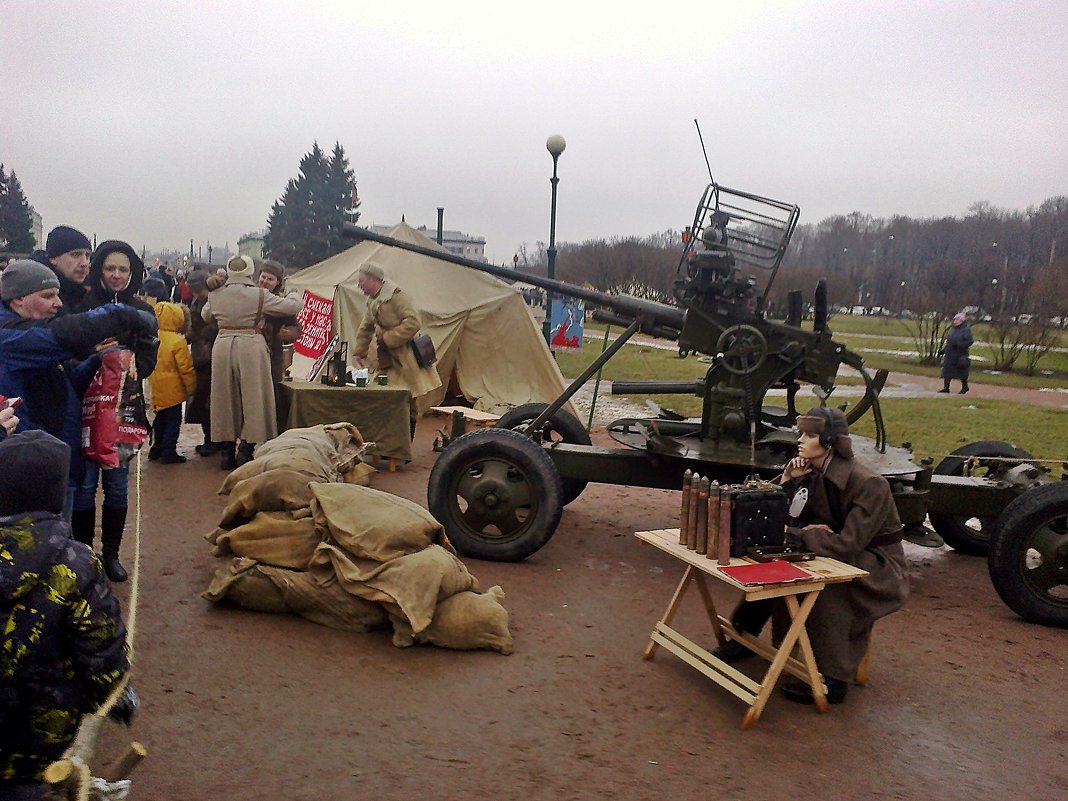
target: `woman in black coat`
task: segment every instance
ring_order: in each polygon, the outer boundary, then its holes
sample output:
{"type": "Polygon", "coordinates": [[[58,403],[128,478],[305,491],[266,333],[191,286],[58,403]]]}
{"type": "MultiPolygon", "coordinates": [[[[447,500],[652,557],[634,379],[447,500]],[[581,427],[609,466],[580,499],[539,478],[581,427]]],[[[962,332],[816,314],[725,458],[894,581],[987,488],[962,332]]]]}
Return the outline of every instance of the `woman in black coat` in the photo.
{"type": "MultiPolygon", "coordinates": [[[[128,508],[128,463],[114,468],[106,468],[77,454],[85,468],[79,472],[71,521],[73,538],[92,547],[95,538],[96,518],[96,497],[98,485],[104,486],[100,520],[103,561],[107,576],[113,582],[125,581],[128,575],[119,560],[119,550],[123,536],[128,508]]],[[[78,311],[83,311],[110,303],[123,303],[153,315],[152,307],[135,296],[140,290],[146,274],[144,263],[128,243],[109,239],[99,245],[92,255],[86,299],[78,311]]],[[[137,348],[136,371],[139,379],[146,379],[155,367],[155,348],[137,348]]]]}
{"type": "Polygon", "coordinates": [[[969,370],[969,350],[974,341],[965,315],[962,311],[953,317],[953,326],[949,332],[942,353],[943,357],[943,364],[941,374],[945,386],[938,392],[943,393],[949,393],[951,379],[959,379],[962,385],[959,394],[966,394],[969,390],[968,380],[969,370]]]}

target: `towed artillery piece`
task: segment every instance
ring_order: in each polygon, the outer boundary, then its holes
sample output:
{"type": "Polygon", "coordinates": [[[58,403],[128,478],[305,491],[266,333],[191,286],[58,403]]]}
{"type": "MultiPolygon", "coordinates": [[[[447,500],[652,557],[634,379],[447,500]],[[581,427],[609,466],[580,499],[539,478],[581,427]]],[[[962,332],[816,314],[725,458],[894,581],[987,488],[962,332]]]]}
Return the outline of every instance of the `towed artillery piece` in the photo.
{"type": "Polygon", "coordinates": [[[587,302],[595,320],[625,329],[554,401],[524,405],[505,414],[494,428],[480,429],[454,439],[440,455],[428,479],[428,506],[458,550],[467,556],[500,561],[518,561],[538,551],[554,535],[565,505],[577,499],[589,481],[678,490],[688,469],[725,483],[777,476],[796,451],[797,393],[807,384],[822,403],[832,395],[840,366],[847,365],[863,377],[865,394],[845,415],[851,425],[869,412],[874,418],[875,438],[852,436],[856,457],[888,479],[908,540],[930,542],[927,518],[946,542],[965,553],[987,552],[992,533],[998,538],[990,552],[995,587],[1015,612],[1038,622],[1068,626],[1068,482],[1054,483],[1045,469],[1028,461],[1031,455],[1004,442],[979,442],[960,448],[932,469],[930,460],[917,464],[908,449],[889,446],[878,399],[888,371],[868,372],[861,357],[834,340],[828,321],[828,297],[822,279],[815,289],[811,330],[802,327],[804,299],[799,291],[789,292],[786,319],[777,323],[765,315],[769,293],[800,215],[797,206],[712,183],[707,186],[697,207],[673,285],[674,304],[597,291],[407,243],[347,223],[345,234],[443,260],[512,282],[519,281],[587,302]],[[623,448],[594,446],[584,426],[563,407],[635,334],[678,342],[679,353],[703,353],[710,362],[704,377],[695,381],[613,381],[611,394],[685,394],[702,398],[702,416],[690,419],[656,408],[652,417],[620,419],[606,429],[623,448]],[[783,402],[767,396],[774,389],[783,390],[783,402]]]}

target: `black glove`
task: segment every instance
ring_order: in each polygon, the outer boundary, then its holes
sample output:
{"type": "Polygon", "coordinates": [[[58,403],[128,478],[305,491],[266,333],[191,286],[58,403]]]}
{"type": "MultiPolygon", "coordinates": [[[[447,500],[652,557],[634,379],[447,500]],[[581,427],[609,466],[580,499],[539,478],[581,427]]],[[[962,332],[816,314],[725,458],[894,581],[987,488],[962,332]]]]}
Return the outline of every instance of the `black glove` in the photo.
{"type": "Polygon", "coordinates": [[[108,711],[108,717],[115,721],[129,726],[140,705],[139,699],[133,687],[131,682],[128,681],[121,695],[114,706],[108,711]]]}

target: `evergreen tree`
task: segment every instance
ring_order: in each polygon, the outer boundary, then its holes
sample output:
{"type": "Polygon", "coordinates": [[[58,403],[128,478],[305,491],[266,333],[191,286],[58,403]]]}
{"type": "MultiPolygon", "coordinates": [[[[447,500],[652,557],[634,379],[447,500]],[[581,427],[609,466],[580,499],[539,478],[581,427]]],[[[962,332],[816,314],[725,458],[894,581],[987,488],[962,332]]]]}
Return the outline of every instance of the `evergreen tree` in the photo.
{"type": "Polygon", "coordinates": [[[350,242],[341,235],[341,225],[354,210],[351,203],[353,174],[341,145],[337,142],[329,161],[316,141],[311,151],[301,158],[298,177],[289,180],[281,198],[272,205],[265,242],[265,254],[291,268],[298,269],[314,264],[350,246],[350,242]]]}
{"type": "Polygon", "coordinates": [[[0,163],[0,247],[8,251],[27,254],[35,248],[32,232],[32,218],[29,204],[24,194],[20,183],[14,171],[6,175],[3,163],[0,163]]]}

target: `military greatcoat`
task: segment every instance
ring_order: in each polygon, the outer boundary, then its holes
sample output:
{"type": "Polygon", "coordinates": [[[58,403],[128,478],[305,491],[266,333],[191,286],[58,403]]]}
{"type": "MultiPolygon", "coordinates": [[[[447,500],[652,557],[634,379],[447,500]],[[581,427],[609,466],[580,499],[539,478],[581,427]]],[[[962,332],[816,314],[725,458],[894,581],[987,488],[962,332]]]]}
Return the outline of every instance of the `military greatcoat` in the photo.
{"type": "Polygon", "coordinates": [[[909,587],[907,567],[901,542],[902,525],[887,480],[857,461],[835,454],[822,473],[817,471],[783,484],[790,497],[801,487],[808,487],[809,499],[799,518],[805,546],[819,555],[830,557],[868,571],[869,576],[844,583],[827,585],[818,597],[806,625],[818,666],[823,674],[842,680],[851,680],[866,650],[874,622],[900,608],[908,596],[909,587]]]}
{"type": "Polygon", "coordinates": [[[295,297],[278,297],[254,285],[252,277],[231,275],[222,287],[211,291],[202,312],[203,317],[207,322],[217,321],[219,331],[212,348],[210,408],[212,439],[217,442],[232,442],[239,439],[252,443],[262,443],[277,436],[275,401],[268,348],[260,329],[263,316],[293,316],[300,310],[300,301],[295,297]]]}
{"type": "Polygon", "coordinates": [[[376,338],[387,348],[394,363],[388,371],[390,383],[397,383],[409,389],[414,400],[428,394],[442,385],[435,367],[420,368],[409,344],[421,330],[421,320],[418,311],[408,296],[389,279],[385,279],[377,296],[369,299],[366,313],[358,330],[352,353],[358,359],[367,359],[372,339],[376,338]]]}

